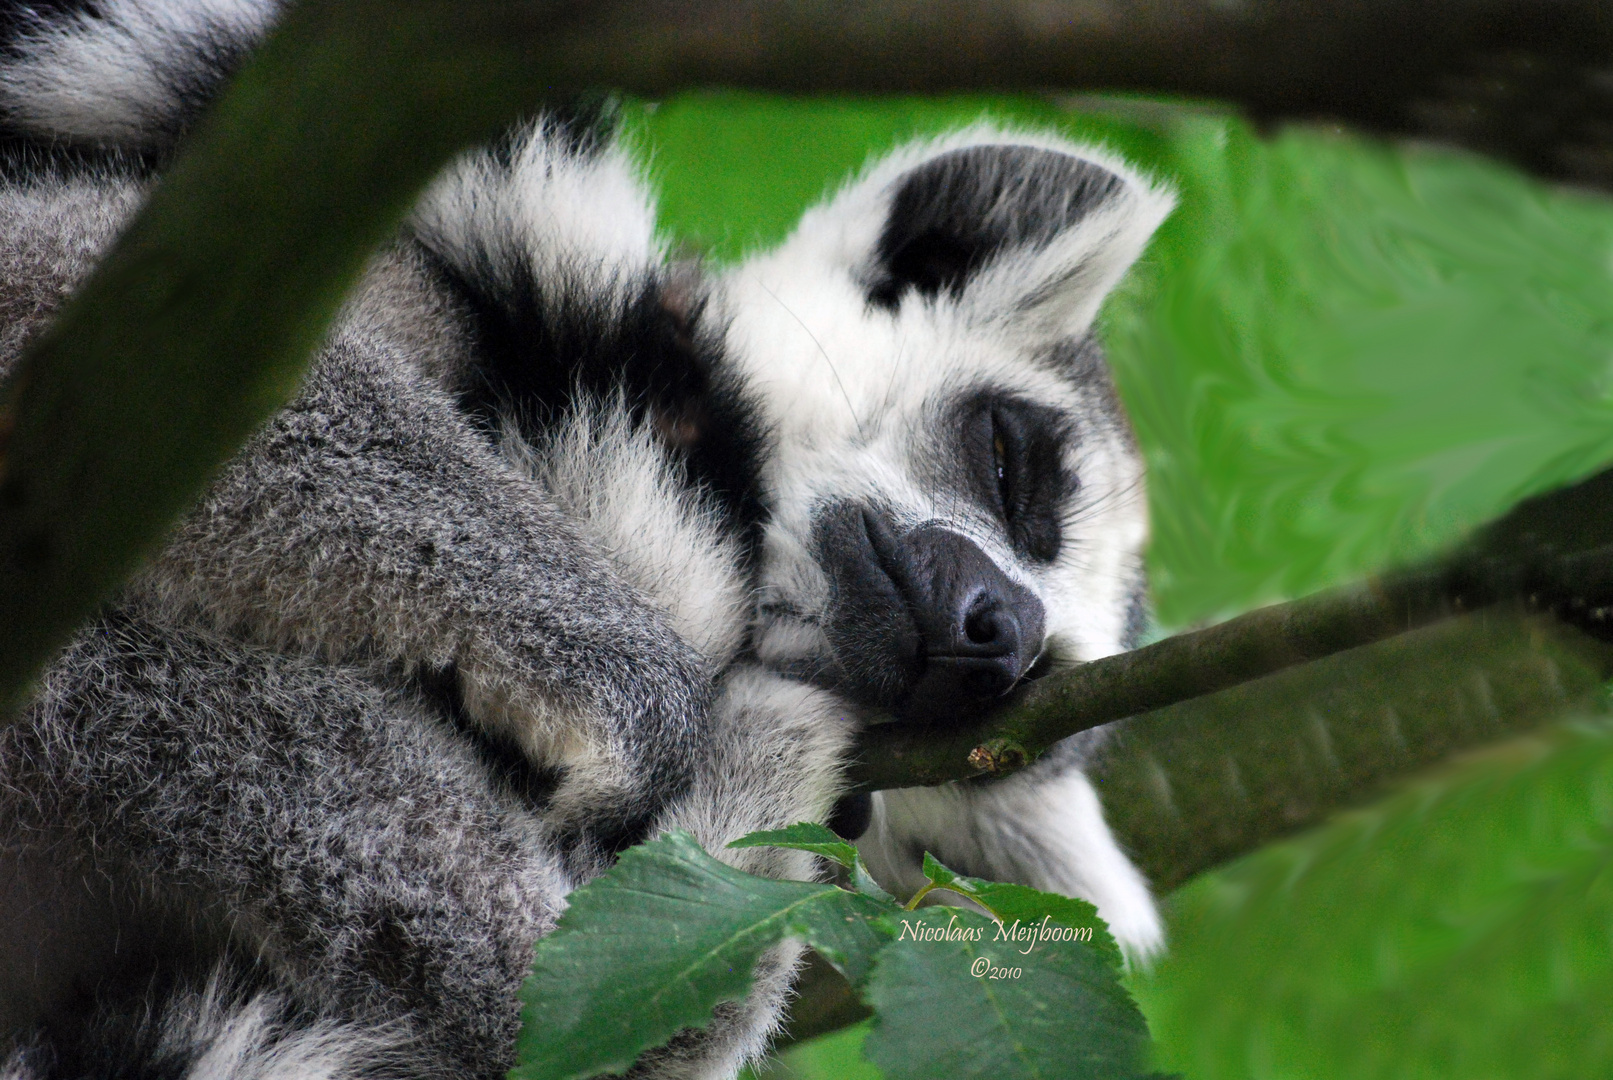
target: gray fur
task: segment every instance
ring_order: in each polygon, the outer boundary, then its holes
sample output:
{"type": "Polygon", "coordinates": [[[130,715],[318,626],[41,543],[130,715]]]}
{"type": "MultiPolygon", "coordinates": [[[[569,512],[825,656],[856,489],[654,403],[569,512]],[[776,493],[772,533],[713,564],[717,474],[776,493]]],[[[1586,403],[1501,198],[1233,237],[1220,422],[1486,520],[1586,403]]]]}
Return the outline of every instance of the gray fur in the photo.
{"type": "MultiPolygon", "coordinates": [[[[1097,306],[1168,208],[1169,198],[1112,157],[1053,138],[981,126],[897,151],[808,217],[783,246],[712,280],[668,268],[645,187],[621,147],[580,143],[546,120],[450,168],[344,309],[298,396],[233,459],[159,555],[51,669],[24,722],[0,743],[0,1037],[19,1039],[4,1080],[128,1074],[231,1080],[288,1076],[493,1076],[511,1065],[518,987],[535,941],[621,842],[670,828],[687,828],[716,856],[755,873],[809,879],[818,867],[803,853],[723,847],[742,833],[829,817],[861,705],[839,640],[879,646],[896,628],[825,625],[855,608],[836,596],[815,541],[828,506],[876,505],[902,537],[930,529],[961,538],[1046,617],[1045,667],[1117,651],[1135,631],[1143,521],[1140,461],[1089,329],[1097,306]],[[1081,480],[1048,496],[1035,545],[1000,518],[958,420],[981,394],[1030,403],[1049,416],[1057,468],[1081,480]],[[527,363],[528,338],[508,334],[492,359],[489,318],[578,349],[607,380],[548,401],[507,400],[489,382],[496,363],[527,363]],[[729,472],[691,452],[717,423],[741,423],[729,472]],[[660,378],[656,348],[687,366],[669,388],[608,384],[615,367],[660,378]],[[131,1048],[123,1061],[85,1056],[115,1044],[131,1048]]],[[[23,131],[144,152],[167,147],[275,11],[270,0],[115,0],[101,13],[35,23],[0,79],[0,107],[23,131]],[[68,85],[90,69],[125,73],[101,86],[68,85]]],[[[925,848],[961,870],[1091,897],[1135,956],[1159,946],[1159,924],[1145,884],[1114,843],[1081,765],[1098,740],[1084,739],[1006,783],[879,793],[861,847],[886,885],[907,890],[925,848]]],[[[142,199],[142,182],[112,170],[39,170],[0,189],[0,373],[9,368],[142,199]]],[[[639,1061],[634,1076],[727,1077],[762,1050],[778,1022],[800,948],[788,943],[766,957],[751,996],[639,1061]]],[[[906,691],[895,677],[864,680],[896,700],[906,691]]]]}
{"type": "Polygon", "coordinates": [[[580,831],[626,829],[639,812],[683,788],[705,738],[701,728],[712,671],[600,554],[585,544],[545,491],[510,468],[457,411],[449,395],[367,325],[362,302],[352,321],[334,334],[299,398],[264,430],[214,486],[133,590],[181,618],[188,615],[274,648],[386,667],[456,668],[465,707],[478,725],[516,741],[533,760],[567,770],[547,813],[561,826],[580,831]]]}
{"type": "MultiPolygon", "coordinates": [[[[26,718],[3,735],[5,848],[14,853],[49,852],[68,882],[79,879],[135,933],[155,921],[216,941],[295,987],[305,1003],[356,1020],[407,1018],[430,1057],[478,1076],[494,1072],[518,1022],[512,995],[526,969],[531,941],[551,925],[571,881],[538,819],[493,784],[465,742],[405,697],[382,690],[360,672],[275,653],[127,610],[85,631],[51,672],[26,718]]],[[[73,1015],[86,985],[63,986],[56,1000],[13,1003],[59,1028],[93,1022],[73,1015]]],[[[163,972],[182,984],[210,972],[163,972]]],[[[101,996],[128,991],[102,981],[101,996]]],[[[85,980],[108,978],[103,969],[84,973],[85,980]]]]}
{"type": "MultiPolygon", "coordinates": [[[[116,1011],[142,1000],[151,964],[176,988],[168,1009],[177,1017],[214,973],[211,957],[224,948],[231,978],[248,976],[300,1010],[360,1025],[342,1030],[256,1021],[266,999],[244,998],[226,1028],[270,1056],[293,1061],[297,1045],[354,1045],[329,1059],[356,1073],[492,1075],[507,1068],[518,1018],[514,999],[535,938],[552,925],[569,887],[601,868],[604,841],[640,817],[656,828],[687,827],[714,849],[745,832],[827,815],[851,725],[826,697],[761,673],[730,672],[721,708],[712,711],[713,679],[735,648],[731,629],[710,657],[687,645],[541,488],[468,422],[446,387],[467,347],[452,305],[407,245],[379,258],[297,397],[230,464],[158,558],[126,589],[115,614],[84,632],[51,670],[25,721],[0,743],[0,844],[10,879],[46,890],[58,915],[46,936],[7,935],[0,963],[29,976],[7,985],[0,1026],[17,1033],[43,1023],[63,1048],[90,1041],[85,992],[116,1011]],[[511,741],[558,776],[551,792],[503,784],[475,747],[412,692],[415,675],[452,670],[467,722],[511,741]]],[[[41,179],[1,201],[16,351],[91,264],[139,193],[111,176],[41,179]]],[[[764,968],[750,1002],[726,1007],[710,1034],[685,1038],[645,1063],[646,1076],[725,1076],[760,1048],[776,1022],[796,950],[786,948],[764,968]]],[[[741,851],[732,860],[757,871],[812,876],[810,859],[741,851]]],[[[217,1038],[196,1037],[188,1076],[213,1076],[217,1038]]],[[[640,432],[618,420],[601,431],[641,450],[640,432]]],[[[650,459],[652,493],[667,467],[650,459]]]]}

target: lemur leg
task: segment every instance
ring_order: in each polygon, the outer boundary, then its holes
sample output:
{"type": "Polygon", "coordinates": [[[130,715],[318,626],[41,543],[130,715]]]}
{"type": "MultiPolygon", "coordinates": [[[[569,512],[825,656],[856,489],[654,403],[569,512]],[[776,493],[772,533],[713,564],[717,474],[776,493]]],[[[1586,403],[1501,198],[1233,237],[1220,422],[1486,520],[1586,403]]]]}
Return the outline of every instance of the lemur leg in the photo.
{"type": "MultiPolygon", "coordinates": [[[[773,877],[811,880],[817,875],[817,859],[803,852],[774,848],[727,849],[725,844],[749,832],[826,818],[845,782],[838,764],[849,750],[856,727],[835,695],[743,664],[725,675],[713,713],[712,749],[689,792],[669,807],[658,826],[688,829],[710,853],[741,870],[773,877]]],[[[743,1064],[761,1054],[777,1030],[803,948],[789,940],[763,955],[746,1000],[718,1005],[712,1024],[703,1033],[686,1033],[666,1047],[646,1054],[631,1075],[680,1080],[715,1080],[732,1077],[743,1064]]]]}

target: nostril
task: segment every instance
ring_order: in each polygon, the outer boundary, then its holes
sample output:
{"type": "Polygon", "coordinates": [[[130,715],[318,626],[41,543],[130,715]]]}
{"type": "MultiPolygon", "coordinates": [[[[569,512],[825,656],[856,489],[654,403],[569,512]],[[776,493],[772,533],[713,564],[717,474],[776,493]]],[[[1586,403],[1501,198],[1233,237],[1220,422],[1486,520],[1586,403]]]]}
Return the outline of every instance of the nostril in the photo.
{"type": "Polygon", "coordinates": [[[996,641],[1002,633],[999,608],[994,604],[987,603],[977,605],[966,617],[964,625],[965,636],[968,642],[975,645],[987,645],[996,641]]]}

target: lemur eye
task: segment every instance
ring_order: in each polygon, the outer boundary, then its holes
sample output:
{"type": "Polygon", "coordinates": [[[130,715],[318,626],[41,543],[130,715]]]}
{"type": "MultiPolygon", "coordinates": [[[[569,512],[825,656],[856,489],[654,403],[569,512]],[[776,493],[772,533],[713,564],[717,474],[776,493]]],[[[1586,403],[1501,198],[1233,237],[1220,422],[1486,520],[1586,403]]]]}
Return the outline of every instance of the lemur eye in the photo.
{"type": "Polygon", "coordinates": [[[995,491],[1004,522],[1011,527],[1024,509],[1022,504],[1025,493],[1023,485],[1023,439],[1015,418],[1002,409],[994,407],[988,413],[992,455],[992,476],[995,481],[995,491]]]}
{"type": "Polygon", "coordinates": [[[1077,486],[1075,478],[1066,472],[1063,464],[1064,448],[1074,434],[1066,417],[1051,407],[1010,395],[975,398],[968,415],[965,440],[980,497],[995,505],[1014,547],[1033,559],[1051,561],[1057,554],[1061,541],[1061,513],[1077,486]]]}
{"type": "Polygon", "coordinates": [[[1006,515],[1011,503],[1011,495],[1007,471],[1007,447],[1004,439],[994,420],[993,427],[993,461],[1000,503],[1006,515]]]}

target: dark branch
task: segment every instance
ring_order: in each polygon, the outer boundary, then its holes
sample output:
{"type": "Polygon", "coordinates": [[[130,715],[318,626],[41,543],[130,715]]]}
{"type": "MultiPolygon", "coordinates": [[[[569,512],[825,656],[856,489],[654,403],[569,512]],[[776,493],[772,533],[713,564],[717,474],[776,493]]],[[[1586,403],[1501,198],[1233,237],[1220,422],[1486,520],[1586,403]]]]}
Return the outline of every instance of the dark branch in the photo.
{"type": "Polygon", "coordinates": [[[1336,121],[1378,132],[1454,142],[1513,162],[1540,175],[1613,188],[1613,60],[1613,9],[1591,0],[1185,0],[701,0],[660,0],[643,5],[610,42],[626,65],[623,83],[647,92],[667,92],[702,83],[796,92],[955,92],[961,90],[1129,91],[1214,99],[1238,105],[1256,118],[1336,121]]]}

